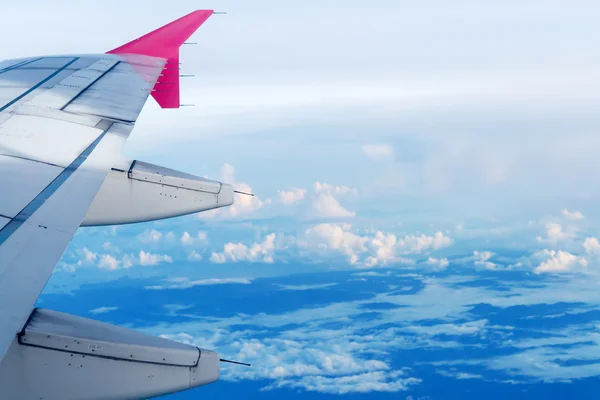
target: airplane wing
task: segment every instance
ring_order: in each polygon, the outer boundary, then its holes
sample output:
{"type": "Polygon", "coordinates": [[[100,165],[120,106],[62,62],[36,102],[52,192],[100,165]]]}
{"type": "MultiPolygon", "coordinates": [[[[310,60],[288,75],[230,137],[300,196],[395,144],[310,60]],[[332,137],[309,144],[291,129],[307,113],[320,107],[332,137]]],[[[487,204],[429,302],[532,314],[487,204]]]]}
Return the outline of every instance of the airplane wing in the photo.
{"type": "Polygon", "coordinates": [[[234,200],[231,186],[140,161],[123,159],[120,153],[150,93],[163,108],[179,108],[179,48],[188,37],[213,14],[213,10],[199,10],[105,54],[52,56],[11,60],[0,63],[0,398],[88,399],[97,398],[142,398],[184,389],[218,379],[218,357],[216,353],[145,335],[135,331],[48,310],[34,309],[34,305],[62,254],[80,225],[101,225],[138,222],[175,216],[230,205],[234,200]]]}

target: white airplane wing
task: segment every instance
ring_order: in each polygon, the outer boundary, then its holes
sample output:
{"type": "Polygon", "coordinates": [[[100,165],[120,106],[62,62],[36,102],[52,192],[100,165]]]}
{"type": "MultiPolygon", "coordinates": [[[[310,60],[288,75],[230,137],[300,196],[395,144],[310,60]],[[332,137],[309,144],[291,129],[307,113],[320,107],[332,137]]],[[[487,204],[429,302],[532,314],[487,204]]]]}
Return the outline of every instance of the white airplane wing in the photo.
{"type": "Polygon", "coordinates": [[[122,159],[120,153],[150,93],[163,108],[177,108],[179,104],[179,47],[213,12],[197,11],[106,54],[40,57],[0,62],[0,398],[88,399],[150,397],[212,382],[218,378],[218,357],[215,353],[78,317],[33,307],[62,254],[80,225],[101,225],[137,222],[170,217],[230,205],[234,200],[231,186],[139,161],[122,159]]]}

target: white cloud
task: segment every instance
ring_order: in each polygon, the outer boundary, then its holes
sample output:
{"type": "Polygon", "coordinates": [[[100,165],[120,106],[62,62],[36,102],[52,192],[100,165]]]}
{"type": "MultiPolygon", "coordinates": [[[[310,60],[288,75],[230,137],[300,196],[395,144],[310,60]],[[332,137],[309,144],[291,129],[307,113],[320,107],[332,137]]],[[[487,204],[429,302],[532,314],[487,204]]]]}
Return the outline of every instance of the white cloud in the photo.
{"type": "Polygon", "coordinates": [[[143,243],[158,243],[163,240],[171,241],[175,238],[175,234],[172,232],[163,233],[155,229],[150,229],[152,230],[147,230],[142,233],[138,236],[138,240],[143,243]]]}
{"type": "Polygon", "coordinates": [[[188,254],[187,260],[188,258],[188,261],[197,262],[202,260],[203,259],[202,255],[193,250],[188,254]]]}
{"type": "Polygon", "coordinates": [[[568,219],[571,220],[579,220],[584,219],[584,215],[580,212],[578,211],[574,211],[572,212],[567,209],[563,209],[562,212],[563,216],[568,219]]]}
{"type": "Polygon", "coordinates": [[[282,204],[286,205],[290,205],[298,203],[304,199],[307,191],[306,189],[295,189],[290,191],[286,191],[278,190],[278,194],[279,200],[282,204]]]}
{"type": "Polygon", "coordinates": [[[277,290],[299,291],[314,290],[315,290],[328,288],[337,285],[337,283],[326,283],[322,284],[314,284],[296,285],[274,284],[280,288],[277,290]]]}
{"type": "Polygon", "coordinates": [[[437,250],[449,246],[453,241],[439,231],[432,236],[427,236],[423,234],[419,236],[409,235],[398,237],[393,233],[377,231],[372,235],[361,236],[353,232],[351,224],[343,224],[323,223],[307,229],[299,241],[299,246],[319,252],[327,252],[334,251],[347,257],[349,263],[370,267],[398,263],[409,263],[413,262],[402,257],[404,255],[416,254],[432,250],[437,250]]]}
{"type": "Polygon", "coordinates": [[[83,260],[87,263],[91,263],[95,261],[98,257],[97,253],[92,252],[85,247],[84,247],[82,251],[83,253],[83,260]]]}
{"type": "Polygon", "coordinates": [[[488,324],[488,320],[477,320],[464,323],[438,324],[431,326],[422,326],[416,325],[410,326],[402,330],[417,333],[422,335],[435,336],[443,335],[450,336],[473,336],[483,334],[485,334],[488,324]]]}
{"type": "Polygon", "coordinates": [[[105,252],[119,253],[120,251],[120,249],[116,246],[111,243],[111,242],[108,241],[104,243],[102,247],[105,252]]]}
{"type": "Polygon", "coordinates": [[[449,263],[448,259],[446,258],[437,259],[430,256],[426,262],[426,263],[431,266],[436,270],[442,270],[448,267],[449,263]]]}
{"type": "Polygon", "coordinates": [[[600,243],[597,238],[593,237],[589,237],[587,238],[586,238],[583,245],[585,250],[587,254],[594,255],[599,255],[600,253],[600,243]]]}
{"type": "Polygon", "coordinates": [[[91,314],[97,315],[99,314],[103,314],[114,311],[118,309],[118,307],[98,307],[100,308],[93,309],[88,312],[91,314]]]}
{"type": "Polygon", "coordinates": [[[156,242],[160,241],[163,236],[164,235],[160,232],[154,229],[150,230],[147,230],[142,233],[138,237],[141,242],[156,242]]]}
{"type": "Polygon", "coordinates": [[[333,218],[354,217],[357,213],[346,210],[332,194],[326,193],[318,193],[312,203],[312,211],[311,215],[318,218],[333,218]]]}
{"type": "Polygon", "coordinates": [[[545,242],[553,244],[569,239],[575,238],[575,233],[571,231],[566,231],[561,224],[552,222],[546,223],[546,231],[547,239],[539,236],[535,239],[539,242],[545,242]]]}
{"type": "Polygon", "coordinates": [[[265,390],[271,390],[275,388],[283,388],[302,389],[315,392],[342,395],[352,393],[391,392],[407,391],[412,386],[421,383],[420,379],[410,377],[402,379],[398,377],[403,374],[403,371],[373,371],[359,374],[337,377],[308,375],[295,379],[285,379],[279,380],[265,388],[265,390]]]}
{"type": "Polygon", "coordinates": [[[366,245],[369,239],[368,237],[362,237],[351,232],[351,225],[347,224],[339,224],[323,223],[307,229],[304,233],[304,237],[301,240],[301,246],[313,249],[319,251],[323,251],[335,250],[347,256],[350,264],[354,264],[358,262],[359,255],[367,250],[366,245]]]}
{"type": "Polygon", "coordinates": [[[483,375],[469,373],[454,371],[437,370],[436,372],[441,375],[447,377],[454,378],[459,380],[472,379],[483,379],[483,375]]]}
{"type": "Polygon", "coordinates": [[[203,231],[198,232],[197,236],[192,236],[189,232],[185,231],[182,235],[180,239],[181,243],[185,246],[190,246],[198,243],[199,242],[205,242],[208,240],[208,236],[207,232],[203,231]]]}
{"type": "Polygon", "coordinates": [[[543,273],[557,273],[570,272],[579,267],[587,267],[587,261],[583,258],[564,251],[545,250],[536,254],[539,256],[544,257],[547,259],[540,263],[539,266],[534,269],[534,273],[538,274],[543,273]]]}
{"type": "Polygon", "coordinates": [[[194,241],[190,234],[187,231],[183,233],[181,238],[180,240],[183,245],[189,245],[193,244],[194,241]]]}
{"type": "Polygon", "coordinates": [[[483,268],[492,270],[497,268],[497,264],[489,261],[494,255],[494,253],[487,251],[474,251],[473,253],[474,265],[479,267],[483,267],[483,268]]]}
{"type": "Polygon", "coordinates": [[[393,157],[394,151],[392,146],[385,144],[366,144],[368,145],[363,145],[361,149],[364,154],[368,157],[377,161],[382,161],[387,160],[393,157]]]}
{"type": "Polygon", "coordinates": [[[184,289],[191,288],[197,286],[205,286],[229,284],[251,284],[253,280],[246,278],[211,278],[207,279],[191,280],[185,277],[175,278],[167,280],[164,284],[158,285],[146,286],[145,289],[150,290],[184,289]]]}
{"type": "Polygon", "coordinates": [[[119,260],[118,260],[113,256],[109,254],[103,254],[100,259],[98,263],[98,268],[110,270],[115,270],[119,268],[120,262],[119,260]]]}
{"type": "Polygon", "coordinates": [[[155,254],[147,252],[141,250],[139,253],[139,264],[143,266],[152,266],[157,265],[164,262],[168,263],[172,263],[172,258],[167,255],[155,254]]]}
{"type": "MultiPolygon", "coordinates": [[[[202,219],[224,218],[229,219],[229,218],[244,217],[256,212],[264,206],[264,202],[257,195],[251,196],[239,194],[236,194],[233,205],[204,212],[199,213],[198,217],[202,219]]],[[[253,193],[252,187],[248,184],[244,182],[237,182],[235,175],[235,170],[232,165],[225,163],[221,168],[221,180],[225,183],[233,185],[235,190],[247,193],[253,193]]]]}
{"type": "Polygon", "coordinates": [[[205,231],[199,231],[197,235],[197,239],[202,242],[204,242],[208,240],[208,233],[205,231]]]}
{"type": "Polygon", "coordinates": [[[317,193],[325,193],[333,195],[341,196],[349,194],[355,195],[358,194],[358,190],[345,186],[339,186],[333,185],[326,183],[316,182],[314,185],[314,191],[317,193]]]}
{"type": "Polygon", "coordinates": [[[228,262],[257,262],[272,263],[275,250],[275,233],[270,233],[262,243],[255,243],[250,246],[247,246],[242,243],[228,243],[224,245],[223,252],[213,252],[210,258],[211,262],[220,264],[228,262]]]}

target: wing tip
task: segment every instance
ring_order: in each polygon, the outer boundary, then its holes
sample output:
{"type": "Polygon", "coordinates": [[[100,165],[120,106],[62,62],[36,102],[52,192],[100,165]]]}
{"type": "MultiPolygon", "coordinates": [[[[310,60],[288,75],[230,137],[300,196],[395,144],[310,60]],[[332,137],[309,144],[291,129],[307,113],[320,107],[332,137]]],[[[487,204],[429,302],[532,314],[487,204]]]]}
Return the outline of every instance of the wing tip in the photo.
{"type": "MultiPolygon", "coordinates": [[[[214,14],[214,10],[207,10],[196,10],[138,38],[114,49],[107,52],[109,54],[137,54],[163,58],[167,60],[167,64],[179,64],[179,49],[185,42],[207,19],[214,14]]],[[[163,70],[163,74],[156,83],[154,89],[170,80],[168,90],[156,90],[151,93],[161,108],[179,108],[180,104],[179,78],[178,73],[173,81],[173,74],[164,74],[165,70],[163,70]]]]}

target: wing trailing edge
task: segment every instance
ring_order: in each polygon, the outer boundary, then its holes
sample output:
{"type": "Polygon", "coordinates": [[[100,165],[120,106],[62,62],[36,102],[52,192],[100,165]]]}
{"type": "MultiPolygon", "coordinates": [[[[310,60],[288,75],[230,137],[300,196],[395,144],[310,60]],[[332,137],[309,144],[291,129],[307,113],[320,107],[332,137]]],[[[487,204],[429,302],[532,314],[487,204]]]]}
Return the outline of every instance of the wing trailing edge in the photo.
{"type": "Polygon", "coordinates": [[[214,12],[213,10],[197,10],[119,47],[107,52],[109,54],[138,54],[166,59],[167,61],[160,77],[155,85],[151,94],[162,108],[180,108],[179,57],[179,49],[184,43],[214,12]]]}

